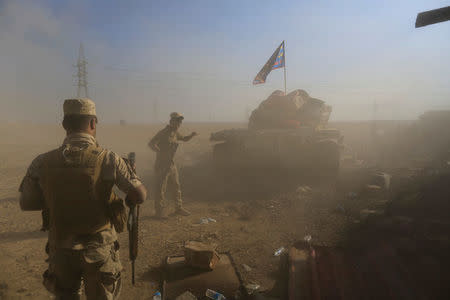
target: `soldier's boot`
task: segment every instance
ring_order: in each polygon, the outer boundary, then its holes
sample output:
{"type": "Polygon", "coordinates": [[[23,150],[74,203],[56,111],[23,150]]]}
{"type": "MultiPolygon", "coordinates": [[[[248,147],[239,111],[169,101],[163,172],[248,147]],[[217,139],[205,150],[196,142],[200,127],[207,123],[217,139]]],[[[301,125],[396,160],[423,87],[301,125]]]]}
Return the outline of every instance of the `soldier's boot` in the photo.
{"type": "Polygon", "coordinates": [[[178,206],[175,211],[176,214],[183,216],[190,216],[191,214],[188,210],[181,206],[178,206]]]}
{"type": "Polygon", "coordinates": [[[183,207],[182,195],[181,192],[179,183],[178,176],[176,176],[176,182],[175,180],[176,186],[176,207],[175,214],[177,214],[183,216],[187,216],[191,215],[191,213],[183,207]]]}

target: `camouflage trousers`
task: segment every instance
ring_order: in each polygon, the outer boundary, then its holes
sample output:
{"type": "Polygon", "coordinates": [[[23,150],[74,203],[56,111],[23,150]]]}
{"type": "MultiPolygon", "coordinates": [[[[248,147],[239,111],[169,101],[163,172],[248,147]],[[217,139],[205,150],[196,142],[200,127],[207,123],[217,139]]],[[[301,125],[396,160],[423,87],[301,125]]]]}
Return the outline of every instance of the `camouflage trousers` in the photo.
{"type": "Polygon", "coordinates": [[[155,209],[157,212],[162,210],[165,205],[165,195],[168,187],[168,185],[175,197],[176,204],[177,208],[182,206],[182,201],[180,184],[178,171],[175,165],[171,164],[170,166],[164,167],[159,167],[155,168],[156,174],[156,188],[155,209]]]}
{"type": "Polygon", "coordinates": [[[81,299],[81,284],[83,280],[87,300],[109,300],[118,299],[121,287],[121,277],[122,266],[119,259],[118,242],[113,243],[96,248],[90,248],[81,250],[65,249],[50,249],[49,258],[49,268],[44,274],[44,286],[59,299],[81,299]]]}

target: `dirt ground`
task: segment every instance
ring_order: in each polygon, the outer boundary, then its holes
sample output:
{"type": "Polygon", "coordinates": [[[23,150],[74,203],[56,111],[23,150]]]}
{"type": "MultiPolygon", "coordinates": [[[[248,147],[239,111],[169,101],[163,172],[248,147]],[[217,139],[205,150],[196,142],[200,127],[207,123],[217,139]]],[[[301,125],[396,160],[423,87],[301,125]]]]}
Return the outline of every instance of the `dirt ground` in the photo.
{"type": "MultiPolygon", "coordinates": [[[[161,222],[152,218],[154,213],[152,196],[142,205],[140,215],[140,247],[136,267],[136,286],[131,286],[130,265],[128,258],[128,233],[122,233],[119,238],[121,246],[121,259],[124,267],[122,299],[151,299],[152,295],[158,288],[158,267],[165,256],[181,254],[184,241],[193,240],[218,243],[220,252],[228,252],[232,255],[244,282],[261,284],[261,289],[269,290],[273,288],[277,277],[279,258],[274,256],[274,251],[282,246],[287,247],[309,235],[316,244],[332,245],[338,243],[349,217],[335,212],[343,195],[351,191],[351,184],[345,188],[336,186],[336,181],[321,177],[288,178],[271,174],[262,174],[245,177],[216,178],[211,166],[211,144],[209,140],[210,133],[221,129],[243,127],[244,124],[187,123],[181,128],[183,133],[188,134],[195,129],[200,135],[180,147],[177,160],[181,175],[185,205],[193,214],[188,217],[173,217],[161,222]],[[203,217],[212,217],[218,222],[200,225],[198,220],[203,217]],[[250,265],[251,271],[244,270],[242,264],[250,265]],[[308,186],[311,190],[298,187],[308,186]]],[[[58,146],[64,138],[64,131],[59,125],[12,124],[0,124],[0,264],[4,270],[0,274],[0,299],[48,299],[50,295],[41,284],[42,274],[46,268],[44,248],[47,234],[39,231],[41,220],[39,212],[22,212],[19,207],[17,189],[28,165],[35,156],[58,146]]],[[[148,189],[152,192],[154,155],[147,147],[148,140],[165,124],[151,125],[130,125],[124,126],[99,124],[98,139],[100,144],[124,156],[131,151],[135,151],[137,156],[137,169],[148,189]]],[[[364,154],[370,146],[370,123],[358,123],[334,124],[342,129],[347,141],[364,154]]],[[[388,123],[387,127],[397,130],[403,125],[388,123]]],[[[167,200],[173,209],[173,201],[167,200]]]]}

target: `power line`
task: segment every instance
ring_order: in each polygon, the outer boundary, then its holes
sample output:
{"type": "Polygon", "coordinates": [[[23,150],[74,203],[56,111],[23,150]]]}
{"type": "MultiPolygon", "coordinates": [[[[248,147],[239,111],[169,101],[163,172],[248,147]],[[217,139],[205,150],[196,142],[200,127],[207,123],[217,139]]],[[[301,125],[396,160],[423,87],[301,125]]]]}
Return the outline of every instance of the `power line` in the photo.
{"type": "Polygon", "coordinates": [[[88,92],[87,71],[87,67],[86,69],[87,61],[84,55],[84,48],[82,43],[80,43],[79,54],[77,64],[73,66],[77,68],[77,72],[75,76],[77,77],[77,98],[81,97],[82,91],[83,89],[84,91],[84,97],[88,98],[88,92]]]}

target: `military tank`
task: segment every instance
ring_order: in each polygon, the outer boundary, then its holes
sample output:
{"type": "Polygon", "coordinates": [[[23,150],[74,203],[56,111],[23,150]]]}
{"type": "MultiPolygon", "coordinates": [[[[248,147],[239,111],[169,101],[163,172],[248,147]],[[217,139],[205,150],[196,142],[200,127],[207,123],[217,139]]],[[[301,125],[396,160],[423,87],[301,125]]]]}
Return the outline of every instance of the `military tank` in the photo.
{"type": "Polygon", "coordinates": [[[296,90],[286,95],[281,91],[276,90],[252,112],[249,121],[248,128],[223,130],[211,134],[210,140],[215,143],[213,147],[213,161],[216,170],[222,171],[226,170],[240,172],[246,170],[264,171],[277,169],[303,173],[319,171],[334,174],[338,172],[343,137],[337,129],[327,127],[332,108],[323,101],[309,96],[304,90],[296,90]]]}

